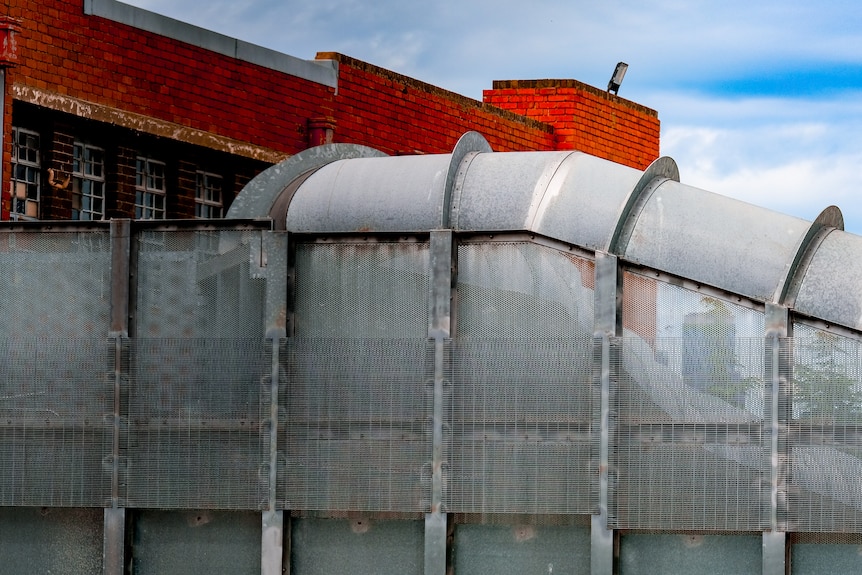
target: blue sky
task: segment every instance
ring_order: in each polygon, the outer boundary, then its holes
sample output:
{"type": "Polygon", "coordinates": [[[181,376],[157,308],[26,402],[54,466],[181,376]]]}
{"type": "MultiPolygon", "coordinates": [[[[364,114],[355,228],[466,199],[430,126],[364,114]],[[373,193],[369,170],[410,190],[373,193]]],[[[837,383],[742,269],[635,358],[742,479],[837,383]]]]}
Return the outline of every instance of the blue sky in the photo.
{"type": "Polygon", "coordinates": [[[851,1],[739,1],[709,2],[694,0],[539,0],[529,3],[506,0],[436,0],[421,5],[400,0],[125,0],[130,4],[302,58],[312,59],[317,52],[337,51],[479,100],[495,79],[573,78],[604,89],[618,60],[630,64],[619,95],[657,110],[662,124],[662,155],[672,156],[680,167],[681,182],[813,221],[828,204],[841,207],[848,231],[862,235],[862,3],[851,1]]]}

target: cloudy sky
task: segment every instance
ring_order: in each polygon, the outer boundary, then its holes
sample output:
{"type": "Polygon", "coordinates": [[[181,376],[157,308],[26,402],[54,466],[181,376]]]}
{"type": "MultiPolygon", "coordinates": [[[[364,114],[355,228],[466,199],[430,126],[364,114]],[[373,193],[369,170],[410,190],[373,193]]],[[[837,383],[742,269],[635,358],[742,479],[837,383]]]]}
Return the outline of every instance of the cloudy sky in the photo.
{"type": "Polygon", "coordinates": [[[862,235],[862,4],[851,0],[725,0],[721,3],[696,0],[434,0],[422,4],[399,0],[123,0],[127,3],[302,58],[312,59],[318,51],[337,51],[479,100],[495,79],[573,78],[604,89],[618,60],[630,64],[619,95],[657,110],[662,124],[661,153],[675,158],[685,183],[813,221],[828,204],[841,207],[847,230],[862,235]]]}

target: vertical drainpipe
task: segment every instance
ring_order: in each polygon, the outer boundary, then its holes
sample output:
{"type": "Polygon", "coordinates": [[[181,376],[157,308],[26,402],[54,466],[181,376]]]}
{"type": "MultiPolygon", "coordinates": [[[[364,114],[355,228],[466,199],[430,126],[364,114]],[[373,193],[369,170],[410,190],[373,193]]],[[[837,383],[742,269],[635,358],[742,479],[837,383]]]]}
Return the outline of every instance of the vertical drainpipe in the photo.
{"type": "MultiPolygon", "coordinates": [[[[0,123],[0,219],[8,219],[9,216],[6,199],[9,187],[4,184],[4,154],[7,138],[5,129],[7,125],[6,109],[7,69],[16,65],[18,60],[17,36],[22,29],[20,21],[8,16],[1,16],[0,21],[0,111],[2,119],[0,123]]],[[[7,123],[11,124],[11,117],[7,123]]]]}

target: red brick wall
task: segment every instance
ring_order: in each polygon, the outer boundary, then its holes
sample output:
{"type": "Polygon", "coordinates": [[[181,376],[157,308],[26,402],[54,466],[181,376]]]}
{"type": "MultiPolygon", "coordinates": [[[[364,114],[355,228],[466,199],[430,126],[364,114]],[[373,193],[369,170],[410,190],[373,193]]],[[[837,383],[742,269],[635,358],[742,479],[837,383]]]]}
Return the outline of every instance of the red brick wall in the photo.
{"type": "Polygon", "coordinates": [[[19,66],[11,70],[10,81],[126,111],[138,113],[291,154],[305,146],[303,130],[306,118],[320,114],[332,95],[330,88],[98,17],[84,15],[83,0],[10,0],[9,14],[22,22],[19,46],[19,66]]]}
{"type": "MultiPolygon", "coordinates": [[[[368,145],[389,154],[449,153],[463,132],[478,130],[496,151],[576,149],[642,169],[658,156],[658,121],[656,112],[574,81],[547,86],[530,83],[496,83],[480,102],[339,54],[321,53],[316,57],[339,61],[338,90],[101,18],[84,14],[83,0],[8,0],[5,14],[21,21],[17,67],[8,69],[4,134],[11,130],[12,84],[151,118],[257,146],[287,156],[309,147],[309,122],[322,117],[334,125],[333,141],[368,145]]],[[[8,218],[8,172],[4,172],[1,218],[8,218]]],[[[121,189],[113,213],[125,213],[127,199],[121,189]]],[[[9,167],[11,147],[7,137],[2,164],[9,167]]],[[[208,147],[208,140],[202,136],[197,145],[208,147]]]]}
{"type": "Polygon", "coordinates": [[[556,150],[574,149],[639,169],[644,169],[659,156],[659,120],[655,111],[612,94],[574,80],[523,80],[519,81],[495,81],[492,90],[483,91],[484,102],[554,126],[556,150]]]}
{"type": "Polygon", "coordinates": [[[468,131],[475,130],[482,134],[496,151],[531,150],[552,150],[555,146],[554,130],[547,125],[372,65],[337,53],[317,53],[317,59],[333,59],[339,61],[339,89],[327,113],[335,120],[334,142],[363,143],[391,155],[417,153],[450,153],[459,137],[468,131]]]}

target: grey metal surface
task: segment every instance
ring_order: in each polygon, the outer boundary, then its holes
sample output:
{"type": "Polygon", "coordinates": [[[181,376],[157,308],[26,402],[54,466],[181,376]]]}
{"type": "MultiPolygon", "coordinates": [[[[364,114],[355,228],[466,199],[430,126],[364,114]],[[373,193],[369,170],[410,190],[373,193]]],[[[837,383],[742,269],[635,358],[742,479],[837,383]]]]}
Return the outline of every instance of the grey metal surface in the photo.
{"type": "Polygon", "coordinates": [[[659,573],[666,575],[688,575],[694,573],[705,575],[760,575],[762,567],[760,535],[643,534],[624,534],[621,539],[620,548],[620,575],[651,575],[659,573]]]}
{"type": "Polygon", "coordinates": [[[446,187],[451,155],[430,155],[400,156],[394,164],[389,158],[360,158],[333,162],[316,171],[296,191],[287,214],[287,229],[292,232],[397,232],[426,231],[439,228],[442,221],[446,187]],[[369,190],[373,190],[373,198],[369,198],[369,190]]]}
{"type": "Polygon", "coordinates": [[[621,324],[621,315],[619,291],[621,286],[619,262],[616,256],[597,251],[595,266],[595,320],[594,325],[592,394],[593,404],[592,421],[599,433],[592,438],[591,465],[598,476],[598,481],[593,480],[596,504],[591,521],[591,572],[595,575],[610,575],[613,571],[614,552],[613,547],[613,534],[610,528],[610,491],[611,479],[616,480],[619,471],[610,469],[611,447],[615,443],[618,414],[611,411],[614,405],[619,381],[617,357],[620,351],[611,347],[611,338],[618,336],[621,324]]]}
{"type": "Polygon", "coordinates": [[[819,532],[862,532],[862,494],[858,488],[862,477],[862,391],[858,388],[862,376],[862,345],[860,341],[796,322],[792,341],[793,367],[792,381],[793,401],[791,434],[788,448],[791,473],[788,488],[788,529],[794,531],[819,532]]]}
{"type": "Polygon", "coordinates": [[[0,564],[4,575],[21,575],[61,573],[71,575],[91,575],[102,571],[102,509],[61,509],[42,507],[0,507],[0,564]]]}
{"type": "Polygon", "coordinates": [[[667,180],[654,190],[641,211],[624,254],[626,259],[677,275],[762,301],[772,301],[776,288],[785,278],[799,246],[809,227],[806,221],[675,182],[667,180]],[[744,266],[744,273],[740,273],[740,266],[744,266]]]}
{"type": "Polygon", "coordinates": [[[104,525],[102,565],[102,575],[123,575],[125,571],[125,524],[126,518],[125,509],[113,507],[104,509],[104,525]]]}
{"type": "Polygon", "coordinates": [[[434,374],[425,364],[433,363],[433,350],[429,354],[426,339],[352,339],[290,338],[287,343],[286,362],[289,380],[285,390],[287,401],[283,437],[286,460],[281,494],[284,499],[280,507],[288,509],[394,511],[430,511],[431,483],[430,462],[432,457],[431,392],[425,384],[434,374]]]}
{"type": "Polygon", "coordinates": [[[776,531],[772,530],[763,532],[762,546],[762,575],[786,575],[786,534],[782,531],[776,531]]]}
{"type": "Polygon", "coordinates": [[[131,572],[137,575],[186,575],[192,573],[205,573],[215,575],[261,575],[260,552],[261,522],[259,513],[234,511],[198,510],[175,511],[139,510],[133,514],[131,529],[131,572]]]}
{"type": "Polygon", "coordinates": [[[262,423],[269,415],[269,387],[260,385],[269,374],[270,363],[264,339],[138,339],[131,340],[132,367],[128,395],[128,432],[123,445],[126,461],[124,506],[167,509],[176,508],[265,509],[268,501],[268,473],[270,455],[262,423]]]}
{"type": "Polygon", "coordinates": [[[336,161],[349,158],[382,157],[383,153],[368,147],[354,144],[338,144],[317,146],[303,151],[265,170],[249,182],[231,204],[226,219],[261,218],[277,213],[282,217],[274,223],[276,229],[284,229],[284,222],[283,218],[292,197],[285,197],[282,201],[282,196],[290,194],[296,190],[285,193],[294,181],[300,181],[323,166],[336,161]]]}
{"type": "Polygon", "coordinates": [[[862,260],[859,256],[862,245],[862,237],[834,229],[827,235],[814,255],[802,280],[794,306],[800,313],[855,329],[862,329],[862,302],[858,294],[858,288],[862,281],[862,260]]]}
{"type": "Polygon", "coordinates": [[[427,243],[374,242],[347,240],[342,242],[300,244],[296,246],[295,270],[298,278],[294,304],[294,335],[303,338],[427,338],[429,322],[429,251],[427,243]]]}
{"type": "Polygon", "coordinates": [[[860,541],[844,542],[839,541],[829,542],[821,542],[813,541],[793,543],[790,551],[791,566],[793,575],[819,575],[826,573],[833,575],[855,575],[862,571],[862,554],[860,554],[860,541]]]}
{"type": "Polygon", "coordinates": [[[327,519],[297,518],[293,520],[290,571],[291,575],[330,575],[338,573],[373,573],[381,575],[419,575],[423,573],[423,535],[425,531],[423,521],[396,521],[376,520],[356,515],[349,519],[327,519]]]}
{"type": "MultiPolygon", "coordinates": [[[[430,513],[426,513],[425,534],[425,561],[424,574],[446,574],[447,540],[447,517],[443,507],[444,477],[444,409],[447,398],[451,398],[452,384],[447,368],[450,353],[447,342],[451,335],[453,261],[453,236],[451,230],[434,230],[430,236],[430,249],[429,316],[428,337],[433,343],[433,351],[432,428],[432,443],[430,513]]],[[[454,168],[450,165],[450,176],[454,177],[454,168]]]]}
{"type": "Polygon", "coordinates": [[[520,524],[499,526],[491,525],[466,524],[456,526],[454,537],[454,553],[453,562],[454,572],[460,575],[483,575],[491,573],[498,575],[518,575],[528,573],[547,575],[585,575],[590,573],[589,527],[577,525],[567,525],[561,526],[520,524]]]}

